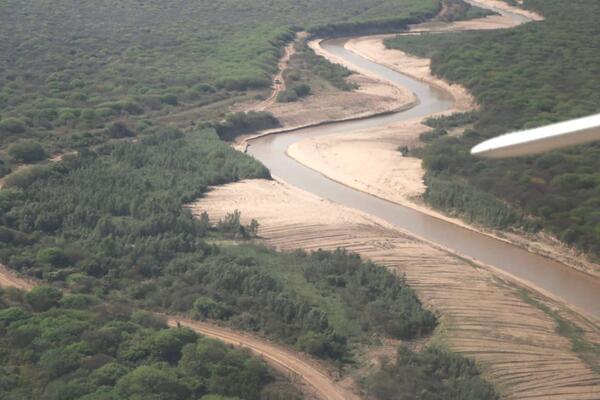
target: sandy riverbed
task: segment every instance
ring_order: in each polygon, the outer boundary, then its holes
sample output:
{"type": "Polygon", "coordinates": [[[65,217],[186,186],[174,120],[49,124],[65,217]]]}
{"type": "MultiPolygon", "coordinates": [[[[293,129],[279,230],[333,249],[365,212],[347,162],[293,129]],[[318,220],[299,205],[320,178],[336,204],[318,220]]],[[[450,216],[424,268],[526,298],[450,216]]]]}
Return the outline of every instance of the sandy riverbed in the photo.
{"type": "Polygon", "coordinates": [[[315,88],[315,94],[296,102],[288,103],[273,103],[268,109],[282,124],[284,128],[302,126],[327,121],[335,121],[343,119],[364,117],[397,110],[411,103],[415,100],[414,96],[403,88],[399,88],[378,80],[356,74],[349,77],[348,81],[356,84],[359,88],[354,91],[343,91],[332,88],[321,89],[315,88]]]}
{"type": "MultiPolygon", "coordinates": [[[[281,250],[301,248],[309,250],[344,247],[407,276],[407,280],[427,306],[435,310],[440,316],[442,324],[436,335],[436,340],[441,340],[455,350],[476,358],[483,366],[488,377],[498,385],[507,399],[594,399],[600,392],[600,384],[595,373],[570,350],[571,342],[556,333],[554,321],[546,314],[521,299],[515,292],[518,284],[486,267],[476,267],[435,246],[415,238],[408,233],[399,231],[385,222],[358,211],[337,205],[279,182],[259,180],[251,180],[218,187],[190,207],[196,215],[206,210],[214,221],[237,209],[242,212],[242,220],[248,222],[248,218],[256,218],[260,223],[259,233],[267,243],[281,250]]],[[[597,325],[573,313],[558,303],[539,295],[539,298],[584,329],[588,340],[600,342],[600,331],[597,325]]]]}
{"type": "MultiPolygon", "coordinates": [[[[293,145],[288,149],[288,155],[302,163],[345,185],[418,210],[428,214],[510,242],[526,248],[531,251],[557,260],[579,270],[600,277],[600,266],[546,234],[528,235],[498,232],[482,227],[471,226],[456,218],[452,218],[428,207],[422,202],[421,197],[426,187],[423,182],[424,172],[420,160],[402,156],[397,150],[399,146],[419,146],[418,135],[430,129],[418,120],[414,120],[367,130],[308,139],[293,145]]],[[[350,39],[346,44],[346,48],[366,58],[435,86],[451,94],[454,99],[454,106],[448,113],[469,111],[477,107],[473,98],[465,88],[459,85],[453,85],[431,74],[429,59],[415,57],[398,50],[391,50],[386,48],[382,41],[389,35],[350,39]]],[[[343,63],[338,59],[321,49],[317,52],[333,62],[343,63]]],[[[463,21],[461,25],[471,23],[473,28],[479,26],[479,20],[463,21]]],[[[318,42],[312,42],[311,47],[319,49],[318,42]]],[[[503,21],[497,28],[509,27],[503,21]]],[[[488,27],[492,27],[493,23],[487,21],[488,27]]]]}

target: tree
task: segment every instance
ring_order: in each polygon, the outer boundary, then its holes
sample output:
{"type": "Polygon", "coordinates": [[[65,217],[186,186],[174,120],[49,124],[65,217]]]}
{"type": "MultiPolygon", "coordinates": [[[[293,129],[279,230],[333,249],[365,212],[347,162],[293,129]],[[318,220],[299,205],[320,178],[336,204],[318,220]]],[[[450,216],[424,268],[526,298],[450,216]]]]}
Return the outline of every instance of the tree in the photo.
{"type": "Polygon", "coordinates": [[[22,120],[16,118],[7,118],[0,120],[0,133],[4,132],[16,134],[25,132],[25,126],[22,120]]]}
{"type": "Polygon", "coordinates": [[[10,145],[7,149],[8,154],[12,157],[18,162],[29,163],[41,160],[47,157],[46,153],[43,148],[40,144],[32,140],[21,140],[17,142],[10,145]]]}
{"type": "Polygon", "coordinates": [[[58,305],[58,303],[62,297],[61,291],[51,286],[42,285],[36,287],[31,290],[25,295],[25,299],[27,303],[31,306],[34,311],[38,312],[42,312],[47,310],[53,307],[58,305]]]}
{"type": "Polygon", "coordinates": [[[181,350],[183,343],[171,329],[165,329],[167,330],[162,330],[155,334],[152,339],[152,343],[150,347],[151,355],[155,360],[164,361],[174,364],[178,362],[181,356],[181,350]]]}
{"type": "Polygon", "coordinates": [[[120,379],[117,384],[116,389],[117,393],[125,398],[133,400],[183,400],[188,398],[190,394],[190,389],[184,384],[180,382],[174,372],[164,369],[148,366],[140,366],[120,379]]]}
{"type": "Polygon", "coordinates": [[[109,363],[95,370],[90,376],[91,380],[95,385],[100,386],[112,386],[116,384],[118,380],[131,371],[126,367],[118,363],[109,363]]]}
{"type": "Polygon", "coordinates": [[[134,134],[124,122],[118,121],[110,125],[106,131],[109,137],[114,138],[122,138],[134,136],[134,134]]]}
{"type": "Polygon", "coordinates": [[[46,248],[39,251],[36,258],[38,262],[42,264],[46,264],[55,267],[63,267],[69,265],[70,261],[62,249],[54,247],[46,248]]]}

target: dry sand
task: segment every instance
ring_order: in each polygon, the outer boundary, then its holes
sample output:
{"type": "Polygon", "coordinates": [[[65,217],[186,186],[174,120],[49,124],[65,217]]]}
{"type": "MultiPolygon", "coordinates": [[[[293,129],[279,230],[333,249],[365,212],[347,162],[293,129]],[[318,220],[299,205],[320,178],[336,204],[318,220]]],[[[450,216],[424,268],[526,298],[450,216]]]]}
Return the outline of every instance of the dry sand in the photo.
{"type": "Polygon", "coordinates": [[[327,121],[336,121],[351,118],[360,118],[382,113],[398,110],[414,101],[414,96],[403,88],[399,88],[368,77],[356,74],[347,79],[359,86],[357,90],[348,92],[329,88],[316,90],[315,94],[298,101],[289,103],[273,103],[268,109],[282,124],[283,128],[304,126],[327,121]]]}
{"type": "MultiPolygon", "coordinates": [[[[447,344],[454,350],[473,357],[483,366],[485,373],[502,391],[506,399],[598,399],[600,395],[600,378],[571,351],[571,343],[556,333],[554,320],[537,308],[522,300],[515,292],[518,284],[485,267],[475,267],[441,249],[417,239],[405,232],[401,232],[382,221],[363,213],[331,203],[281,183],[261,180],[252,180],[218,187],[209,192],[207,196],[190,206],[195,215],[205,211],[215,220],[236,209],[241,211],[244,223],[251,217],[260,221],[259,234],[271,245],[283,250],[302,248],[309,250],[344,247],[407,276],[407,281],[417,292],[426,305],[439,313],[441,324],[435,338],[447,344]]],[[[600,343],[600,331],[597,324],[574,314],[559,304],[538,295],[545,302],[582,326],[588,339],[600,343]]]]}
{"type": "Polygon", "coordinates": [[[0,287],[8,288],[13,287],[24,290],[29,290],[35,286],[34,282],[25,278],[17,276],[14,272],[5,267],[4,265],[0,264],[0,287]]]}

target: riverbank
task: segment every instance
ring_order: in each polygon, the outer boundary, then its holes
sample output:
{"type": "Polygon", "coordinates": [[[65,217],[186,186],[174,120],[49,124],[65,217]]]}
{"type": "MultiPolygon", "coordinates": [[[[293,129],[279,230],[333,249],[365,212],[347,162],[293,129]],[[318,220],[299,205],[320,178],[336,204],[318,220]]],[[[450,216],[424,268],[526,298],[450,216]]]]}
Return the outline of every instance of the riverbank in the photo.
{"type": "MultiPolygon", "coordinates": [[[[403,156],[397,150],[399,146],[419,147],[418,135],[430,129],[417,120],[367,130],[308,139],[293,145],[287,150],[289,156],[332,179],[351,187],[411,208],[432,216],[524,248],[533,253],[553,259],[596,278],[600,277],[600,266],[546,233],[533,234],[514,232],[507,233],[469,224],[459,219],[448,216],[427,206],[422,200],[425,187],[423,180],[425,172],[418,159],[403,156]]],[[[411,56],[401,51],[387,49],[382,41],[390,35],[349,39],[345,44],[345,48],[365,58],[434,86],[450,94],[454,100],[454,106],[444,114],[469,111],[477,107],[473,98],[463,86],[450,84],[430,73],[430,60],[411,56]]],[[[341,63],[351,69],[351,65],[321,48],[318,53],[333,62],[341,63]]],[[[461,21],[460,26],[474,28],[479,26],[479,21],[461,21]]],[[[504,16],[497,28],[509,27],[504,16]]],[[[486,26],[490,29],[494,24],[488,21],[486,26]]],[[[313,42],[312,46],[320,47],[318,42],[313,42]]],[[[456,30],[450,23],[448,30],[456,30]]]]}
{"type": "Polygon", "coordinates": [[[259,235],[267,244],[284,251],[302,248],[307,250],[345,248],[406,276],[407,281],[418,293],[424,304],[439,313],[441,324],[432,340],[447,345],[453,350],[475,358],[484,369],[486,376],[498,386],[505,398],[564,399],[566,393],[573,399],[592,399],[600,389],[596,374],[571,349],[571,341],[556,332],[556,321],[550,315],[524,299],[520,293],[525,292],[579,326],[585,333],[586,340],[600,343],[600,329],[597,323],[580,316],[561,303],[538,293],[531,292],[528,288],[488,267],[474,264],[400,230],[384,221],[359,211],[333,203],[280,182],[259,180],[252,180],[216,187],[205,197],[191,205],[192,212],[197,215],[205,211],[216,221],[234,210],[240,210],[244,224],[252,217],[260,222],[259,235]]]}

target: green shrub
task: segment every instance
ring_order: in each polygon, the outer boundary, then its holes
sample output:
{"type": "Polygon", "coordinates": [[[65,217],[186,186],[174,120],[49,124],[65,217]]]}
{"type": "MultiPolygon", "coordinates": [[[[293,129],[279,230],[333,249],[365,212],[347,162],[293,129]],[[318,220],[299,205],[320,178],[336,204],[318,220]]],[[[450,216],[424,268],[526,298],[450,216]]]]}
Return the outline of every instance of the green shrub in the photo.
{"type": "Polygon", "coordinates": [[[34,288],[29,291],[25,296],[25,301],[31,306],[33,310],[37,312],[41,312],[46,311],[51,308],[58,305],[62,297],[62,293],[57,289],[50,286],[42,285],[34,288]]]}
{"type": "Polygon", "coordinates": [[[277,101],[282,102],[291,102],[296,101],[301,98],[308,96],[311,92],[310,86],[306,84],[296,84],[291,87],[285,90],[278,94],[277,101]]]}
{"type": "Polygon", "coordinates": [[[46,248],[39,251],[36,258],[38,262],[49,265],[55,267],[60,267],[65,266],[69,264],[69,260],[62,249],[53,247],[51,248],[46,248]]]}
{"type": "Polygon", "coordinates": [[[25,132],[26,127],[23,121],[17,118],[10,117],[0,120],[0,133],[9,133],[16,134],[25,132]]]}
{"type": "Polygon", "coordinates": [[[118,121],[111,124],[106,130],[107,135],[111,138],[122,138],[134,136],[134,134],[129,128],[125,122],[118,121]]]}
{"type": "Polygon", "coordinates": [[[500,397],[493,386],[484,380],[479,370],[474,362],[462,356],[437,347],[428,347],[420,352],[414,352],[402,345],[398,350],[394,361],[385,361],[379,368],[372,371],[362,385],[368,394],[377,400],[406,400],[420,398],[434,400],[496,400],[500,397]]]}
{"type": "Polygon", "coordinates": [[[99,299],[97,297],[85,294],[67,294],[61,299],[60,303],[61,307],[67,308],[78,309],[86,309],[99,303],[99,299]]]}
{"type": "Polygon", "coordinates": [[[222,140],[232,140],[236,137],[242,134],[256,132],[262,130],[279,127],[280,123],[271,113],[265,112],[257,112],[251,111],[247,113],[240,112],[228,115],[224,122],[215,125],[215,129],[217,133],[222,140]]]}
{"type": "Polygon", "coordinates": [[[8,154],[12,157],[19,162],[28,163],[39,161],[46,158],[47,155],[42,146],[38,143],[32,140],[22,140],[17,142],[10,145],[7,149],[8,154]]]}
{"type": "Polygon", "coordinates": [[[449,133],[444,129],[440,128],[436,128],[436,129],[422,133],[419,136],[419,140],[426,142],[432,141],[436,139],[447,135],[449,133]]]}
{"type": "Polygon", "coordinates": [[[178,99],[176,95],[174,94],[165,94],[160,96],[160,101],[163,103],[174,106],[178,105],[178,99]]]}
{"type": "Polygon", "coordinates": [[[19,171],[14,172],[5,178],[5,187],[10,188],[15,188],[24,189],[28,187],[38,180],[42,180],[46,178],[51,175],[51,171],[49,167],[39,165],[35,165],[19,171]]]}

